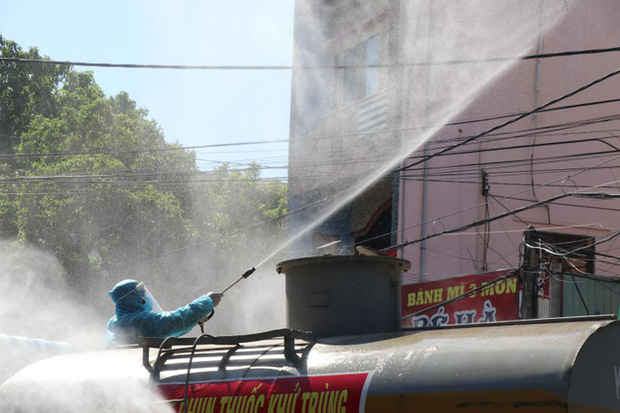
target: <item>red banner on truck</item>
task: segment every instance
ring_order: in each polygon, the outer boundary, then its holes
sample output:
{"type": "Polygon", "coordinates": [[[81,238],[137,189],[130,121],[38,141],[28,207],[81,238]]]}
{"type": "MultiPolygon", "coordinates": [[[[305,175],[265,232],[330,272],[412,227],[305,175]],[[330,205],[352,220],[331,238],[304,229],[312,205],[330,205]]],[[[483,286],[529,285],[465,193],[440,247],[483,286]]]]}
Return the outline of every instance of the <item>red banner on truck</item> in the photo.
{"type": "Polygon", "coordinates": [[[458,277],[449,279],[405,285],[401,287],[402,321],[402,327],[415,327],[436,326],[452,324],[466,324],[519,319],[519,295],[520,287],[517,276],[510,276],[514,270],[508,270],[458,277]],[[430,307],[434,307],[428,311],[422,311],[430,307]],[[445,301],[445,305],[437,306],[445,301]],[[456,298],[464,295],[463,299],[456,298]]]}
{"type": "MultiPolygon", "coordinates": [[[[295,412],[306,413],[329,412],[362,412],[370,379],[368,372],[359,373],[311,376],[302,376],[198,383],[189,385],[187,395],[187,412],[226,413],[270,413],[274,412],[291,413],[295,412]]],[[[165,398],[172,401],[175,411],[184,412],[185,385],[181,384],[165,384],[158,387],[165,398]]]]}

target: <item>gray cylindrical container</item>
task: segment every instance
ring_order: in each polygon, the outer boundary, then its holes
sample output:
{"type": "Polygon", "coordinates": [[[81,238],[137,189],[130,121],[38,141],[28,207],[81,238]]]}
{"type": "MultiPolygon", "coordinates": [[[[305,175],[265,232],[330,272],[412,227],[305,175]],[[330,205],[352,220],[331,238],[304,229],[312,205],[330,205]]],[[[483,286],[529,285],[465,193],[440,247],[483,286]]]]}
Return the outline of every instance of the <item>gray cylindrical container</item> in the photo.
{"type": "Polygon", "coordinates": [[[389,332],[400,329],[400,282],[402,272],[408,270],[411,266],[409,261],[381,256],[325,256],[295,259],[282,262],[277,265],[277,272],[286,274],[287,314],[287,323],[289,328],[313,332],[318,337],[389,332]]]}

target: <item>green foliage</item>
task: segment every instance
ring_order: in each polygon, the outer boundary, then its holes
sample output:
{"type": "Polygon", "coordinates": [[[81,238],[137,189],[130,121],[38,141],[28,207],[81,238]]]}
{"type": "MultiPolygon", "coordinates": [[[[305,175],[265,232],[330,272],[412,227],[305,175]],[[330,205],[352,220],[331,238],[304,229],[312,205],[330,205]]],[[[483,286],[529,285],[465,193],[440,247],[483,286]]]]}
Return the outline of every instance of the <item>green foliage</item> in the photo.
{"type": "MultiPolygon", "coordinates": [[[[2,61],[0,65],[0,153],[10,152],[12,147],[22,133],[27,130],[31,119],[38,114],[49,116],[55,114],[58,109],[54,98],[58,84],[62,82],[70,67],[45,64],[21,64],[2,61]]],[[[27,52],[23,51],[15,42],[5,39],[0,34],[0,56],[27,59],[48,59],[41,56],[36,48],[32,48],[27,52]]]]}
{"type": "MultiPolygon", "coordinates": [[[[194,153],[183,150],[178,144],[167,143],[159,126],[125,92],[107,98],[90,72],[75,72],[68,67],[0,62],[0,133],[13,139],[3,139],[5,152],[14,154],[0,161],[0,230],[13,234],[24,244],[32,244],[52,252],[62,264],[73,286],[85,292],[96,277],[137,277],[144,268],[167,277],[170,252],[188,250],[198,245],[209,245],[208,252],[203,258],[218,261],[237,248],[260,243],[269,233],[282,227],[283,221],[277,218],[286,214],[286,184],[279,182],[265,182],[260,179],[260,167],[254,164],[248,170],[234,171],[225,165],[212,174],[199,173],[194,153]]],[[[15,43],[0,37],[1,55],[40,59],[36,48],[24,53],[15,43]]]]}
{"type": "Polygon", "coordinates": [[[1,201],[4,220],[11,220],[21,241],[51,250],[64,266],[76,285],[84,287],[87,283],[84,279],[102,267],[109,272],[125,271],[129,263],[135,263],[135,257],[156,254],[168,246],[192,236],[194,231],[190,222],[184,217],[182,199],[189,199],[187,178],[196,172],[194,156],[166,143],[159,127],[123,93],[108,99],[94,80],[92,74],[68,71],[53,94],[55,113],[39,113],[31,117],[28,126],[13,149],[15,156],[13,164],[4,166],[11,172],[5,177],[15,176],[1,201]],[[93,260],[94,255],[102,260],[93,260]]]}
{"type": "Polygon", "coordinates": [[[259,256],[274,247],[272,239],[282,236],[281,231],[286,223],[282,217],[286,214],[287,200],[287,185],[279,181],[267,182],[260,178],[260,167],[253,162],[247,170],[232,170],[228,164],[223,165],[215,171],[203,177],[204,183],[197,188],[195,207],[192,211],[192,218],[200,232],[200,243],[210,262],[217,263],[217,268],[225,266],[224,262],[239,254],[259,256]]]}

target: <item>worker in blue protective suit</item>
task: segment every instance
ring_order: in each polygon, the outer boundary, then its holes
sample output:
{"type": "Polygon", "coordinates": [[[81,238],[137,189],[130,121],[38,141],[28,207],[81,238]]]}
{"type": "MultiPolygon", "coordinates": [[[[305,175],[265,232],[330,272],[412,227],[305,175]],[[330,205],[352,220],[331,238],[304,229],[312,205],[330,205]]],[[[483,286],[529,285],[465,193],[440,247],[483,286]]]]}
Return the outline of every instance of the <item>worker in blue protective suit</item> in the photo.
{"type": "Polygon", "coordinates": [[[143,283],[136,280],[128,279],[118,283],[109,293],[116,306],[115,315],[108,321],[106,335],[106,347],[111,347],[122,344],[138,344],[138,337],[167,337],[171,336],[178,337],[188,332],[199,322],[207,318],[220,301],[224,294],[212,292],[199,297],[187,305],[179,308],[174,311],[163,311],[155,299],[143,283]]]}

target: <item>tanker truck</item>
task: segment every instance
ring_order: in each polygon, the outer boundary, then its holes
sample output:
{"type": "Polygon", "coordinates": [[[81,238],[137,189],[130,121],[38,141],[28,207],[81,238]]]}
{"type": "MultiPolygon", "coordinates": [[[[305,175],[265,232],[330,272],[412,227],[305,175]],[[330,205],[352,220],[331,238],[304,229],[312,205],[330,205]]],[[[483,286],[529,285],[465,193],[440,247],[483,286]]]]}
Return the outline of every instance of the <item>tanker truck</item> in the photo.
{"type": "Polygon", "coordinates": [[[279,263],[276,270],[285,275],[287,302],[287,326],[281,329],[244,335],[167,338],[142,338],[140,344],[98,352],[76,353],[48,358],[24,368],[0,387],[0,412],[185,412],[240,413],[463,412],[620,412],[620,323],[610,316],[523,320],[489,323],[401,329],[400,313],[400,278],[410,265],[408,261],[385,257],[355,256],[330,256],[294,259],[279,263]]]}

